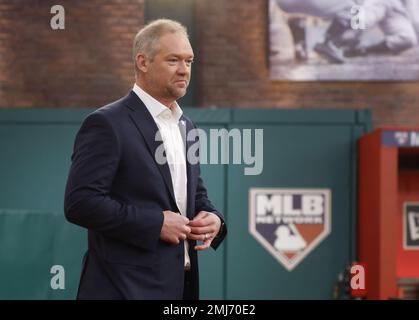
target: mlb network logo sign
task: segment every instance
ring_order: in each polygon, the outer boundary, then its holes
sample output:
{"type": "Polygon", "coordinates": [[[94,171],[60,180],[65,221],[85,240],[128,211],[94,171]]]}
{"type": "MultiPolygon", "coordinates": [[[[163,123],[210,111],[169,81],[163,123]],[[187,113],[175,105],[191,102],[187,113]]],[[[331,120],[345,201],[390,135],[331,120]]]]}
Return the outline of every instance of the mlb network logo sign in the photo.
{"type": "Polygon", "coordinates": [[[292,271],[331,231],[331,191],[328,189],[286,189],[278,188],[272,189],[252,188],[249,192],[249,231],[261,245],[277,259],[288,271],[292,271]]]}

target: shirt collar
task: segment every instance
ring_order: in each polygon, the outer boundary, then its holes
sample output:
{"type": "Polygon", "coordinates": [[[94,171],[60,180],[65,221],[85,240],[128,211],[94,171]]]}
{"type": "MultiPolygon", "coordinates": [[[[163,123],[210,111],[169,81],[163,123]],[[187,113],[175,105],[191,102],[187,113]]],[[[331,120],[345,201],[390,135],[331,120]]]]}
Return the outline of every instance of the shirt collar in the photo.
{"type": "Polygon", "coordinates": [[[170,109],[157,100],[141,88],[135,83],[133,88],[133,92],[140,98],[147,108],[151,115],[155,118],[161,118],[161,116],[165,114],[170,116],[174,121],[178,122],[182,115],[183,111],[175,100],[174,104],[174,108],[170,109]]]}

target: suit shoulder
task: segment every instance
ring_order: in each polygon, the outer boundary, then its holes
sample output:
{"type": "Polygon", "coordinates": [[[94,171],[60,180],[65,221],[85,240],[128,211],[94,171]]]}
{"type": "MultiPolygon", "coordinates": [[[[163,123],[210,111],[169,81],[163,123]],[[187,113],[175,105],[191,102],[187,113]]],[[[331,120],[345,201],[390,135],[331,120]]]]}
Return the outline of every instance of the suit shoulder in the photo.
{"type": "Polygon", "coordinates": [[[111,123],[118,119],[121,114],[125,111],[125,107],[124,107],[127,96],[126,96],[119,99],[99,108],[95,110],[86,117],[85,121],[89,119],[105,119],[109,122],[111,123]]]}
{"type": "Polygon", "coordinates": [[[95,114],[95,112],[103,114],[106,117],[113,117],[117,115],[119,113],[124,110],[127,99],[128,96],[125,96],[102,107],[94,111],[95,114]]]}

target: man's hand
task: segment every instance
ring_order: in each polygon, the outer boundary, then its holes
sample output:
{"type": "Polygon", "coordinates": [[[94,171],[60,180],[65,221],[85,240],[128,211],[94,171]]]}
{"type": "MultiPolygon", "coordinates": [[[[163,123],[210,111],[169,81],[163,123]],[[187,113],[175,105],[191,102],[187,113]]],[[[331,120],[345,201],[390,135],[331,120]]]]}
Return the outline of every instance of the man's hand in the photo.
{"type": "Polygon", "coordinates": [[[167,211],[163,211],[164,217],[163,225],[161,231],[160,235],[160,239],[166,242],[173,244],[179,244],[181,240],[186,240],[192,229],[188,227],[189,219],[177,213],[171,211],[165,210],[167,211]]]}
{"type": "Polygon", "coordinates": [[[221,226],[221,220],[216,214],[205,211],[200,211],[195,217],[188,225],[191,231],[188,236],[189,239],[196,240],[202,240],[204,244],[195,246],[195,250],[201,251],[208,249],[212,241],[219,231],[221,226]]]}

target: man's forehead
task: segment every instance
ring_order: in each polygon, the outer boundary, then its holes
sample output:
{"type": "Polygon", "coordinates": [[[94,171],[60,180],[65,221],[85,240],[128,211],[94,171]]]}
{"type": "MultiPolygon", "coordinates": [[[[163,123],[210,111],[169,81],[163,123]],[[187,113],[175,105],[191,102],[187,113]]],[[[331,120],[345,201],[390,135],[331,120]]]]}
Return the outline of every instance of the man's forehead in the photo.
{"type": "Polygon", "coordinates": [[[159,43],[159,51],[165,55],[173,55],[194,56],[192,47],[187,37],[182,34],[175,33],[173,34],[167,34],[161,37],[159,43]]]}
{"type": "Polygon", "coordinates": [[[164,51],[164,56],[171,56],[182,57],[193,58],[194,56],[193,52],[191,51],[166,51],[165,53],[164,51]]]}
{"type": "Polygon", "coordinates": [[[161,45],[166,45],[175,46],[173,45],[191,47],[189,40],[185,35],[178,32],[174,33],[169,33],[165,34],[160,37],[159,41],[161,45]]]}

